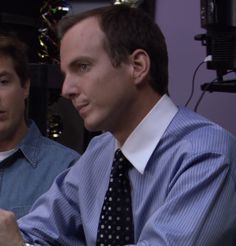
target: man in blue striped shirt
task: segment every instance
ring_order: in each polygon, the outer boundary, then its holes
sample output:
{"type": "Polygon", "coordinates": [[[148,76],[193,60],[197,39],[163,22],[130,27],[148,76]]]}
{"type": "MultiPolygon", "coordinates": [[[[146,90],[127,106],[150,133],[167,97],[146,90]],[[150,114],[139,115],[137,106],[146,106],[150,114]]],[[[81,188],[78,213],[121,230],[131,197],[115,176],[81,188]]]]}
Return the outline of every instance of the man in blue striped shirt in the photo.
{"type": "Polygon", "coordinates": [[[105,194],[108,186],[114,152],[119,147],[133,167],[129,172],[131,191],[134,226],[134,245],[140,246],[189,245],[236,245],[236,196],[235,187],[236,141],[234,137],[216,124],[189,110],[175,105],[168,95],[167,87],[168,81],[168,61],[165,40],[158,26],[147,16],[139,10],[123,6],[109,6],[66,18],[60,24],[61,44],[60,48],[61,60],[61,68],[65,76],[62,92],[63,96],[70,99],[81,116],[87,129],[95,131],[105,131],[101,135],[94,138],[78,162],[69,170],[58,176],[50,190],[38,199],[29,214],[18,221],[19,230],[12,214],[7,211],[0,211],[0,245],[32,245],[95,246],[99,220],[105,194]]]}

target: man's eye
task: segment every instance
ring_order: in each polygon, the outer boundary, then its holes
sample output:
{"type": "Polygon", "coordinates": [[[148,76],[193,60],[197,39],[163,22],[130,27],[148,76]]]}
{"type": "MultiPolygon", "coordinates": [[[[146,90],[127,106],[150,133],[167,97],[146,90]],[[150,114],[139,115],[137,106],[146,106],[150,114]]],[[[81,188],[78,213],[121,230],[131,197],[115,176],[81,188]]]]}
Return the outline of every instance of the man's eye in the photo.
{"type": "Polygon", "coordinates": [[[70,66],[71,73],[72,72],[76,73],[81,74],[85,73],[89,71],[91,67],[91,63],[84,61],[77,61],[73,62],[70,66]]]}
{"type": "Polygon", "coordinates": [[[84,72],[88,71],[89,67],[89,65],[87,64],[79,64],[78,68],[80,72],[84,72]]]}
{"type": "Polygon", "coordinates": [[[0,84],[3,85],[10,83],[9,82],[9,80],[5,79],[0,79],[0,84]]]}

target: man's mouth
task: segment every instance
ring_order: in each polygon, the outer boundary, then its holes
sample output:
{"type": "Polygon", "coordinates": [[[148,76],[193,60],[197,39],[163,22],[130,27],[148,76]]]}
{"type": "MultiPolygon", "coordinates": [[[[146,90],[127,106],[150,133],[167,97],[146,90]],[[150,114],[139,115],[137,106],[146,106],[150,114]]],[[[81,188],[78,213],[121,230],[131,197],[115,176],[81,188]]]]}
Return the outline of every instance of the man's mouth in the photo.
{"type": "Polygon", "coordinates": [[[85,115],[85,114],[87,110],[87,106],[90,104],[86,103],[80,103],[82,104],[78,104],[76,107],[77,110],[81,116],[85,115]]]}
{"type": "Polygon", "coordinates": [[[2,120],[6,119],[6,114],[7,116],[6,111],[4,111],[0,110],[0,120],[2,120]]]}

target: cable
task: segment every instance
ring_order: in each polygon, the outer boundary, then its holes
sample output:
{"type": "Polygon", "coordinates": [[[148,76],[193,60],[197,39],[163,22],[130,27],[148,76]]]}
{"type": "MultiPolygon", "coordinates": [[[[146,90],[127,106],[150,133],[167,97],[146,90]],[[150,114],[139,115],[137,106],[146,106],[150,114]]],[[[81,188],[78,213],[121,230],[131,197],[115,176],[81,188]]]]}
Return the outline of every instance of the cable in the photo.
{"type": "MultiPolygon", "coordinates": [[[[204,89],[201,94],[194,108],[194,112],[197,112],[197,110],[205,94],[213,83],[216,81],[218,81],[218,78],[216,78],[210,82],[204,89]]],[[[229,71],[224,75],[227,75],[234,72],[235,71],[231,70],[229,71]]]]}
{"type": "Polygon", "coordinates": [[[203,98],[203,97],[207,91],[208,89],[212,84],[212,83],[216,81],[218,79],[214,79],[214,80],[210,82],[202,92],[194,108],[194,112],[197,112],[198,107],[201,102],[203,98]]]}
{"type": "Polygon", "coordinates": [[[197,72],[202,65],[203,64],[204,64],[206,59],[200,63],[196,68],[193,75],[192,79],[192,83],[191,92],[189,97],[185,104],[185,107],[188,105],[192,98],[194,93],[195,81],[195,79],[197,72]]]}

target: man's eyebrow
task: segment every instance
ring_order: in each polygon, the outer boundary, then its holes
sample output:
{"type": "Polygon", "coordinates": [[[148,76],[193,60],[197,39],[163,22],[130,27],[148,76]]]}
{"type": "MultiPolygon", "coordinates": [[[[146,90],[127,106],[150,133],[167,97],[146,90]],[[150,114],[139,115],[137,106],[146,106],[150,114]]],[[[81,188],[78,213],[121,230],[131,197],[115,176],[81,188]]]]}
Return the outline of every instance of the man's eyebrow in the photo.
{"type": "Polygon", "coordinates": [[[89,57],[83,56],[81,57],[79,57],[77,58],[72,61],[71,62],[69,65],[69,67],[73,67],[80,63],[87,62],[91,60],[89,57]]]}
{"type": "Polygon", "coordinates": [[[80,63],[81,59],[77,59],[73,60],[71,63],[70,61],[69,68],[73,68],[74,67],[79,63],[80,63]]]}
{"type": "MultiPolygon", "coordinates": [[[[78,57],[73,60],[68,64],[68,68],[71,69],[75,68],[78,64],[86,62],[92,62],[92,59],[86,56],[80,56],[82,57],[78,57]]],[[[65,73],[66,74],[61,68],[60,70],[62,75],[65,77],[65,73]]]]}

